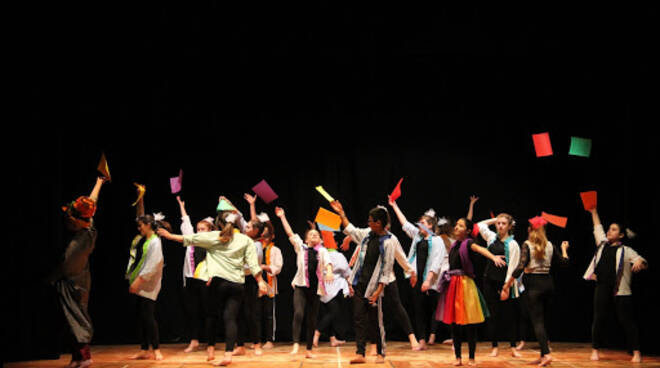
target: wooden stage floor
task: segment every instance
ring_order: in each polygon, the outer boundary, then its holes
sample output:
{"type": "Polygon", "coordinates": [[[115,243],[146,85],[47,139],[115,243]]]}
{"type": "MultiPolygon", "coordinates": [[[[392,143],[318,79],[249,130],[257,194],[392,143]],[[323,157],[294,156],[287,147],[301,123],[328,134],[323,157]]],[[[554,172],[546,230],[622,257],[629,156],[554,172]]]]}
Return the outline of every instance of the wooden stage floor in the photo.
{"type": "MultiPolygon", "coordinates": [[[[252,349],[248,351],[247,355],[234,357],[231,367],[260,368],[266,367],[279,368],[340,368],[349,366],[349,360],[354,356],[355,346],[351,341],[338,348],[330,347],[327,341],[315,349],[316,359],[305,359],[303,352],[294,357],[289,354],[291,344],[279,343],[273,350],[265,350],[261,357],[254,356],[252,349]]],[[[135,361],[126,359],[140,348],[136,345],[116,345],[110,346],[92,345],[92,367],[99,368],[194,367],[212,367],[206,360],[205,350],[189,353],[182,352],[186,345],[180,344],[165,344],[160,347],[165,359],[159,362],[151,360],[135,361]]],[[[631,364],[629,355],[623,351],[601,350],[601,361],[595,362],[589,361],[591,349],[589,343],[560,343],[552,342],[553,358],[552,367],[582,368],[587,367],[660,367],[660,356],[643,356],[643,363],[631,364]]],[[[405,368],[424,368],[451,367],[454,360],[451,346],[442,344],[431,346],[429,350],[421,352],[412,352],[406,342],[388,342],[387,356],[384,364],[374,364],[375,357],[367,357],[367,364],[358,365],[354,367],[405,368]]],[[[532,367],[527,363],[539,357],[536,342],[529,343],[521,352],[524,358],[511,358],[509,348],[501,344],[499,357],[492,358],[487,356],[490,352],[490,343],[483,342],[478,344],[476,360],[478,367],[532,367]]],[[[63,368],[70,362],[70,355],[63,354],[59,360],[48,360],[5,363],[5,367],[19,368],[63,368]]],[[[222,358],[224,344],[217,344],[216,357],[218,361],[222,358]]],[[[467,366],[467,344],[463,344],[464,366],[467,366]]]]}

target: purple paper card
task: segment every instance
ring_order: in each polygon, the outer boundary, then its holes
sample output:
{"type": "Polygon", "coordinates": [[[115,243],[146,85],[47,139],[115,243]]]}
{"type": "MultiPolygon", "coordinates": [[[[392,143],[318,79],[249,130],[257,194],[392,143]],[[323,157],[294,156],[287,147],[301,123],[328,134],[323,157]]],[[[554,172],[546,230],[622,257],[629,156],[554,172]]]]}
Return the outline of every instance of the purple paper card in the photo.
{"type": "Polygon", "coordinates": [[[267,204],[273,201],[278,198],[278,196],[264,179],[251,189],[267,204]]]}

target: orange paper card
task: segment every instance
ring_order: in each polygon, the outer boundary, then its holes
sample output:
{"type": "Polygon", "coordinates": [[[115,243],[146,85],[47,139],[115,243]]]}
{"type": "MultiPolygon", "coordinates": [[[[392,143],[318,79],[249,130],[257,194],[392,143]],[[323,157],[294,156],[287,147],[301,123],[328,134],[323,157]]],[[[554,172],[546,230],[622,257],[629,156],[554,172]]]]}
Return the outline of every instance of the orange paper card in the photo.
{"type": "Polygon", "coordinates": [[[317,213],[315,221],[332,229],[340,230],[341,218],[336,214],[321,207],[317,213]]]}

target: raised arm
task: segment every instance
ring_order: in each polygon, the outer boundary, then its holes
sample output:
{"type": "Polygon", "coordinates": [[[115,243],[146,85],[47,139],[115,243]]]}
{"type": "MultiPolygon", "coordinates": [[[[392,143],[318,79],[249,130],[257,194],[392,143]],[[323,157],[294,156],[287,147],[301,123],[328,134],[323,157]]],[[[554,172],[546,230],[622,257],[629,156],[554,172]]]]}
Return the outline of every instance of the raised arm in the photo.
{"type": "Polygon", "coordinates": [[[275,209],[275,213],[277,217],[281,220],[283,228],[284,228],[285,232],[289,238],[293,236],[295,234],[294,233],[286,217],[284,209],[280,208],[281,207],[276,207],[275,209]]]}
{"type": "Polygon", "coordinates": [[[97,200],[98,202],[98,197],[102,186],[105,181],[108,179],[100,177],[97,177],[97,179],[92,191],[89,197],[96,202],[97,200]]]}
{"type": "Polygon", "coordinates": [[[601,221],[600,219],[596,208],[594,208],[589,211],[590,212],[592,216],[592,220],[594,227],[601,225],[601,221]]]}
{"type": "Polygon", "coordinates": [[[336,200],[330,203],[330,204],[334,211],[338,213],[341,219],[342,225],[345,229],[350,223],[344,211],[343,207],[339,201],[337,200],[336,200]]]}
{"type": "Polygon", "coordinates": [[[408,222],[405,216],[398,206],[398,205],[394,199],[393,201],[389,195],[388,198],[388,203],[393,209],[395,213],[397,218],[399,221],[401,225],[403,225],[408,222]]]}
{"type": "Polygon", "coordinates": [[[256,197],[246,193],[244,195],[244,199],[249,203],[250,209],[250,217],[251,221],[257,220],[257,216],[255,203],[256,201],[256,197]]]}
{"type": "Polygon", "coordinates": [[[480,198],[473,195],[471,196],[470,197],[470,202],[468,212],[466,218],[471,221],[472,221],[473,217],[474,204],[479,200],[479,199],[480,198]]]}
{"type": "Polygon", "coordinates": [[[188,215],[185,208],[185,202],[181,200],[180,196],[177,196],[176,198],[180,208],[181,216],[182,217],[188,216],[188,215]]]}

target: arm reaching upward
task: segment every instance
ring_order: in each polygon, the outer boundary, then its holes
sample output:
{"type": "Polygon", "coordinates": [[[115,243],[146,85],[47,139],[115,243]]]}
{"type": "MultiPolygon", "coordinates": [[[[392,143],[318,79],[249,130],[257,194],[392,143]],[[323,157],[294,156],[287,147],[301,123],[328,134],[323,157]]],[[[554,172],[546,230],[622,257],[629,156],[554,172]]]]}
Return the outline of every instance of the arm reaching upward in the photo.
{"type": "Polygon", "coordinates": [[[98,197],[102,186],[105,181],[108,179],[100,177],[97,177],[97,179],[92,191],[89,197],[96,202],[98,201],[98,197]]]}
{"type": "Polygon", "coordinates": [[[388,203],[393,209],[396,215],[396,216],[402,226],[408,222],[405,216],[398,206],[395,200],[393,200],[388,195],[388,203]]]}
{"type": "Polygon", "coordinates": [[[249,203],[250,209],[250,217],[251,221],[256,220],[257,218],[256,208],[255,204],[256,200],[256,197],[246,193],[245,195],[244,193],[244,199],[249,203]]]}
{"type": "Polygon", "coordinates": [[[342,222],[342,226],[345,228],[346,227],[350,224],[350,222],[346,216],[343,207],[339,201],[337,200],[336,200],[330,203],[330,204],[333,209],[334,210],[338,213],[340,217],[342,222]]]}
{"type": "Polygon", "coordinates": [[[276,207],[275,209],[275,213],[277,217],[279,217],[282,223],[283,229],[284,227],[285,232],[289,238],[293,236],[295,234],[294,233],[286,217],[284,209],[280,208],[281,207],[276,207]]]}
{"type": "Polygon", "coordinates": [[[466,218],[471,221],[472,221],[473,217],[474,204],[479,200],[479,197],[472,195],[471,197],[470,195],[470,200],[469,209],[466,218]]]}

